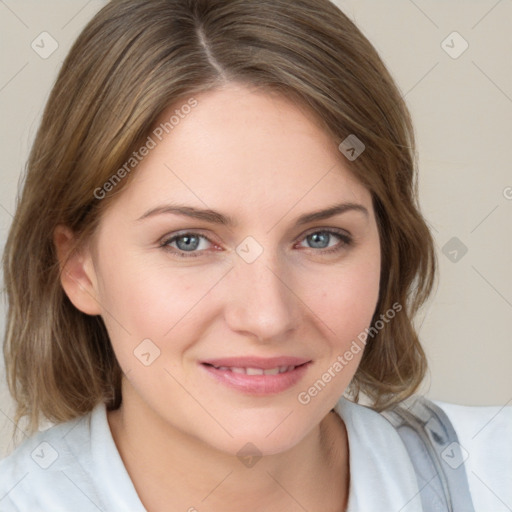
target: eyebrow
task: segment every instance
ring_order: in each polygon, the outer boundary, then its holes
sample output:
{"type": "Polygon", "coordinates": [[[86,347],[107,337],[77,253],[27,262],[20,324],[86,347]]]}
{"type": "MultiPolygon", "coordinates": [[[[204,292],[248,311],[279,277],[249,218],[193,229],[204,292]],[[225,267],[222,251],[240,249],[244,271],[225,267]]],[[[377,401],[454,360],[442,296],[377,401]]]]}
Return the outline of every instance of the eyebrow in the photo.
{"type": "MultiPolygon", "coordinates": [[[[155,207],[145,212],[137,221],[141,221],[148,218],[163,214],[171,214],[190,217],[216,224],[223,225],[230,227],[235,227],[237,223],[234,218],[211,209],[201,209],[184,205],[176,204],[169,204],[155,207]]],[[[357,211],[363,213],[367,218],[369,215],[367,208],[362,205],[357,203],[346,202],[336,204],[327,208],[304,214],[297,218],[296,223],[297,227],[311,222],[322,220],[350,211],[357,211]]]]}

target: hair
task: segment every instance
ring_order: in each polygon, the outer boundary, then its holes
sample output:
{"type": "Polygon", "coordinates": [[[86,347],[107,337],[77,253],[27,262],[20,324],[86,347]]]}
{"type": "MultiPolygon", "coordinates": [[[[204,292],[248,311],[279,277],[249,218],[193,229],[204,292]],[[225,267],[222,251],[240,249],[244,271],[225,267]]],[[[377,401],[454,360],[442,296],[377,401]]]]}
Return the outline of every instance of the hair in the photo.
{"type": "Polygon", "coordinates": [[[114,190],[99,201],[95,192],[115,174],[147,138],[157,118],[168,106],[232,82],[282,94],[313,113],[337,146],[352,133],[364,143],[365,149],[356,160],[344,162],[371,194],[381,242],[381,267],[379,297],[371,325],[399,303],[404,309],[368,340],[357,371],[349,387],[357,402],[362,391],[376,410],[386,409],[415,393],[424,378],[427,362],[412,320],[432,291],[437,265],[432,237],[419,209],[414,131],[408,109],[394,81],[373,46],[349,18],[327,0],[114,0],[101,9],[85,27],[68,53],[50,95],[28,160],[23,186],[5,248],[3,266],[8,308],[4,347],[8,387],[16,402],[16,424],[24,417],[31,433],[38,429],[42,418],[58,423],[83,415],[101,401],[111,410],[121,405],[121,371],[101,317],[86,315],[73,306],[60,284],[60,268],[53,241],[55,227],[63,223],[75,232],[77,248],[93,235],[105,210],[129,182],[135,170],[117,183],[114,190]]]}

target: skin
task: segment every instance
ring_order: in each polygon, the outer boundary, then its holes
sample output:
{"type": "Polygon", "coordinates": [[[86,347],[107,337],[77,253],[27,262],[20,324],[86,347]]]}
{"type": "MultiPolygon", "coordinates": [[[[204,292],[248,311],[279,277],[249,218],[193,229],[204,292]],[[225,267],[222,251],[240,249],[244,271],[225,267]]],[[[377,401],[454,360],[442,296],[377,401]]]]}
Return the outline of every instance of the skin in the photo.
{"type": "MultiPolygon", "coordinates": [[[[283,97],[232,83],[221,88],[194,96],[199,103],[137,166],[132,180],[106,211],[93,238],[63,266],[62,284],[71,301],[84,313],[103,316],[115,352],[124,373],[122,407],[107,414],[112,434],[135,488],[147,510],[254,511],[345,510],[349,483],[348,445],[345,426],[337,414],[330,412],[354,375],[362,355],[362,350],[306,406],[298,402],[298,394],[309,389],[370,323],[379,297],[380,243],[370,193],[354,178],[337,146],[308,111],[283,97]],[[201,359],[247,355],[265,357],[285,355],[304,357],[312,361],[301,381],[290,389],[268,396],[247,395],[215,381],[200,365],[201,359]],[[156,214],[137,221],[147,210],[173,202],[218,211],[235,218],[237,225],[230,227],[170,213],[156,214]],[[368,214],[354,210],[296,227],[297,217],[342,202],[364,205],[368,214]],[[161,243],[183,229],[206,236],[193,250],[198,257],[179,257],[174,253],[185,253],[183,238],[163,248],[161,243]],[[143,339],[151,339],[161,354],[147,367],[133,353],[143,339]],[[249,265],[235,250],[250,235],[264,251],[249,265]],[[246,467],[235,454],[250,441],[263,456],[253,467],[246,467]],[[308,236],[324,229],[340,230],[353,239],[348,245],[334,233],[316,243],[308,236]],[[324,251],[338,247],[339,251],[328,254],[324,251]]],[[[62,262],[74,234],[60,225],[53,237],[62,262]]],[[[174,104],[160,119],[167,121],[175,108],[174,104]]]]}

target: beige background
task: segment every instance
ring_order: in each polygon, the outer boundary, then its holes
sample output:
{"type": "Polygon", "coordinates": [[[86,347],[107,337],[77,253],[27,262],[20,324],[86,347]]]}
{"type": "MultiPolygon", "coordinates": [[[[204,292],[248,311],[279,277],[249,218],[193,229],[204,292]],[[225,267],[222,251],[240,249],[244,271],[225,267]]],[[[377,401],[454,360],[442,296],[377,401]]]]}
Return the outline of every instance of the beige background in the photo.
{"type": "MultiPolygon", "coordinates": [[[[512,401],[512,341],[511,337],[512,289],[512,162],[512,33],[510,25],[512,6],[511,1],[413,0],[338,0],[337,4],[352,18],[375,46],[396,79],[413,115],[418,139],[421,203],[436,240],[440,266],[439,286],[435,295],[418,319],[420,334],[430,362],[430,371],[423,390],[431,398],[467,405],[504,405],[512,401]],[[467,247],[467,253],[461,257],[460,243],[467,247]],[[469,47],[458,57],[466,40],[469,47]],[[451,35],[456,30],[464,39],[451,35]]],[[[0,242],[3,246],[14,208],[18,182],[46,100],[59,68],[71,44],[87,21],[104,5],[103,1],[70,1],[2,0],[0,4],[1,55],[0,104],[2,113],[1,134],[0,242]],[[42,58],[30,46],[46,37],[45,49],[51,48],[48,36],[39,36],[47,31],[59,46],[48,58],[42,58]]],[[[0,456],[8,450],[13,405],[6,391],[3,367],[0,363],[0,456]]],[[[5,304],[0,311],[0,329],[4,328],[5,304]]]]}

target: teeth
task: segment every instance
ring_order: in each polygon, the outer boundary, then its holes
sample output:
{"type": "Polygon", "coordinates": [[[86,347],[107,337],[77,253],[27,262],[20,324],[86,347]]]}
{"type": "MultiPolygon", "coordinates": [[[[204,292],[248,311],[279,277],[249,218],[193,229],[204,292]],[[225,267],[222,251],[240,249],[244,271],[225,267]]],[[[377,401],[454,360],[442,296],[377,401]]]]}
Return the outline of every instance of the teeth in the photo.
{"type": "Polygon", "coordinates": [[[225,371],[230,371],[234,373],[240,374],[255,375],[275,375],[291,371],[296,367],[292,365],[290,366],[282,366],[274,368],[268,369],[255,368],[229,367],[226,366],[216,367],[217,369],[225,371]]]}
{"type": "Polygon", "coordinates": [[[246,368],[246,374],[249,375],[262,375],[264,374],[264,370],[259,368],[246,368]]]}

